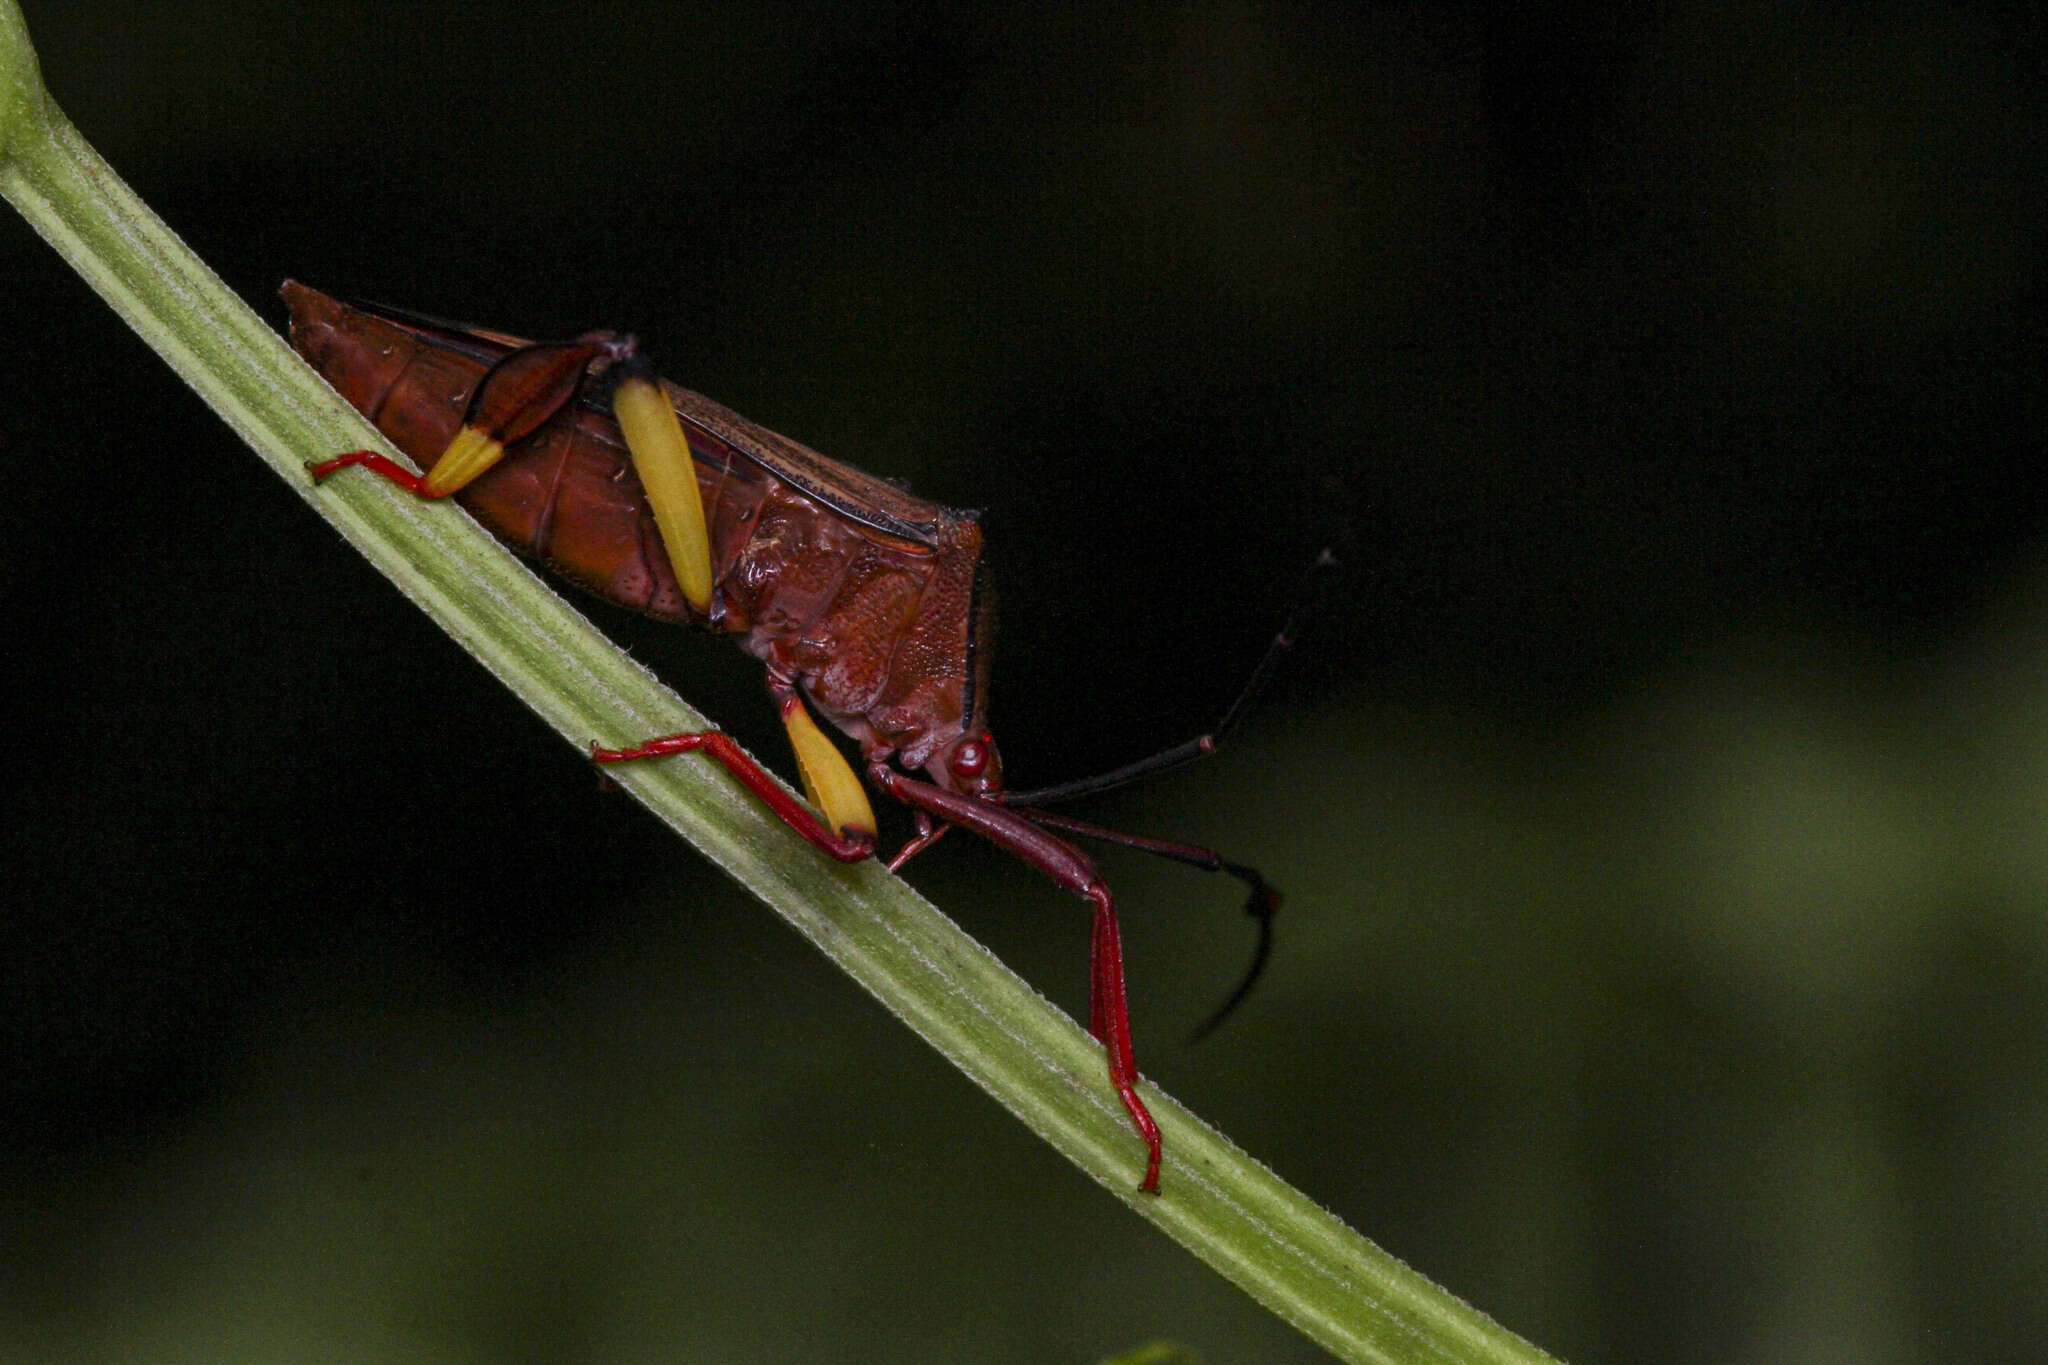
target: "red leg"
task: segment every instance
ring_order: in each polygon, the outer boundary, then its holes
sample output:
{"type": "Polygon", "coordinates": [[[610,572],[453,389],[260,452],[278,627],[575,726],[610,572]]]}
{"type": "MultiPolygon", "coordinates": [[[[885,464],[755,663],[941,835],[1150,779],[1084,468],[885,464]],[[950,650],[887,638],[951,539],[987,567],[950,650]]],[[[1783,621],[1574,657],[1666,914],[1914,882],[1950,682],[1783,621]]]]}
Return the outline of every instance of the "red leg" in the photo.
{"type": "Polygon", "coordinates": [[[1157,1194],[1163,1148],[1159,1128],[1135,1090],[1138,1074],[1132,1043],[1118,925],[1109,889],[1099,882],[1084,892],[1095,908],[1091,952],[1091,1031],[1106,1050],[1111,1081],[1148,1151],[1147,1169],[1139,1190],[1157,1194]]]}
{"type": "Polygon", "coordinates": [[[911,840],[907,841],[887,865],[892,873],[898,872],[914,857],[922,853],[942,838],[952,826],[934,821],[926,812],[919,810],[914,813],[918,831],[911,840]]]}
{"type": "Polygon", "coordinates": [[[1158,1193],[1162,1151],[1160,1130],[1135,1089],[1139,1077],[1133,1051],[1118,927],[1111,894],[1087,856],[1074,846],[1034,824],[1021,813],[975,797],[951,792],[909,777],[878,762],[869,764],[869,780],[909,806],[947,824],[963,826],[1034,866],[1063,887],[1086,899],[1093,908],[1091,951],[1090,1032],[1105,1048],[1111,1082],[1148,1152],[1141,1192],[1158,1193]]]}
{"type": "Polygon", "coordinates": [[[346,468],[361,466],[418,496],[430,499],[446,495],[426,489],[424,476],[406,469],[378,452],[367,450],[357,450],[306,465],[309,472],[316,484],[346,468]]]}
{"type": "Polygon", "coordinates": [[[611,749],[592,744],[591,757],[599,763],[621,762],[697,751],[701,750],[725,766],[790,827],[828,855],[842,862],[857,862],[874,854],[874,836],[863,833],[849,834],[831,831],[810,808],[795,799],[764,769],[723,732],[711,731],[667,736],[628,749],[611,749]]]}

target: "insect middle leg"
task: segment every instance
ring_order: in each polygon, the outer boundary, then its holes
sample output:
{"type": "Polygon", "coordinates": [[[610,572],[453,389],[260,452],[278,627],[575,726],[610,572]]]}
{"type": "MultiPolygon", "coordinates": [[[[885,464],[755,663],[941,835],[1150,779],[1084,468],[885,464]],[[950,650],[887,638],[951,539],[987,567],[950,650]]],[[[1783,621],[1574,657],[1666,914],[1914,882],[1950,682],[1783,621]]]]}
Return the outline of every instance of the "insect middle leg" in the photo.
{"type": "Polygon", "coordinates": [[[721,731],[695,732],[667,736],[622,749],[591,747],[593,760],[608,763],[702,751],[716,759],[751,789],[786,823],[813,844],[841,861],[858,861],[874,852],[878,826],[862,785],[844,757],[816,725],[792,680],[771,671],[768,683],[796,756],[807,797],[824,818],[792,799],[774,778],[721,731]]]}

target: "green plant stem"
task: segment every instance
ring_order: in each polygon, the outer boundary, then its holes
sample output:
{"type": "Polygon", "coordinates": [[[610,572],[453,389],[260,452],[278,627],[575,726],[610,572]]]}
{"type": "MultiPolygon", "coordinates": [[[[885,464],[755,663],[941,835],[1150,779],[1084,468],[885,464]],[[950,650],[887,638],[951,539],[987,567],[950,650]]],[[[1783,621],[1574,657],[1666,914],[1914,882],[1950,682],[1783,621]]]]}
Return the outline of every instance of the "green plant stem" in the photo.
{"type": "MultiPolygon", "coordinates": [[[[1143,1154],[1106,1079],[1103,1053],[1090,1038],[896,878],[872,862],[843,868],[818,855],[710,761],[684,759],[624,769],[618,781],[692,844],[762,898],[935,1047],[1094,1179],[1263,1303],[1345,1360],[1504,1362],[1549,1359],[1344,1226],[1155,1089],[1145,1091],[1165,1137],[1164,1195],[1135,1194],[1143,1154]]],[[[572,743],[700,728],[706,725],[465,518],[363,478],[315,494],[303,462],[345,449],[388,446],[134,196],[47,98],[15,0],[0,0],[0,193],[217,412],[330,523],[572,743]]]]}

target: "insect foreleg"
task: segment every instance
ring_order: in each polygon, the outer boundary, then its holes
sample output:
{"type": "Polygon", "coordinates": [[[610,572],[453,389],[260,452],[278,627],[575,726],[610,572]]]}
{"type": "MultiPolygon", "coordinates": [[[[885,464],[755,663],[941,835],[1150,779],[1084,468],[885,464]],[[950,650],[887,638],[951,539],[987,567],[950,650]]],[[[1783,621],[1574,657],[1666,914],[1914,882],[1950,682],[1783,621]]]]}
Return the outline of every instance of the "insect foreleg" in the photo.
{"type": "Polygon", "coordinates": [[[1087,900],[1093,909],[1091,952],[1090,1032],[1105,1049],[1110,1079],[1136,1130],[1147,1146],[1147,1165],[1140,1191],[1157,1194],[1162,1152],[1160,1131],[1136,1090],[1138,1075],[1132,1044],[1118,924],[1111,892],[1088,857],[1079,849],[1027,820],[1022,814],[977,797],[951,792],[896,772],[880,761],[869,763],[869,779],[907,805],[941,821],[969,829],[1042,871],[1063,887],[1087,900]]]}
{"type": "Polygon", "coordinates": [[[906,842],[893,858],[888,860],[888,867],[891,872],[899,872],[912,859],[938,842],[952,826],[942,822],[936,822],[921,808],[914,812],[916,832],[913,838],[906,842]]]}

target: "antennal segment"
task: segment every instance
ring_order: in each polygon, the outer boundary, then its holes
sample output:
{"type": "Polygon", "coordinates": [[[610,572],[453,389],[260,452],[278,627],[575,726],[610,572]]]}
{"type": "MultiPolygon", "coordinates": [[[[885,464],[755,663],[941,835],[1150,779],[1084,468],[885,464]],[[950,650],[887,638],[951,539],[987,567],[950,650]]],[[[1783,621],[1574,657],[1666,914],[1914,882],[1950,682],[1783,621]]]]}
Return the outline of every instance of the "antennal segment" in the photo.
{"type": "Polygon", "coordinates": [[[1149,756],[1093,776],[1023,792],[1004,792],[996,799],[1011,807],[1038,807],[1108,790],[1192,762],[1216,752],[1260,695],[1295,642],[1298,626],[1323,575],[1340,563],[1326,546],[1303,574],[1282,627],[1272,639],[1253,672],[1219,722],[1206,733],[1149,756]]]}

